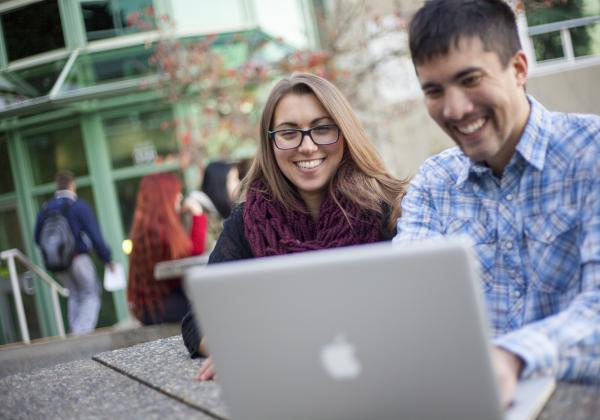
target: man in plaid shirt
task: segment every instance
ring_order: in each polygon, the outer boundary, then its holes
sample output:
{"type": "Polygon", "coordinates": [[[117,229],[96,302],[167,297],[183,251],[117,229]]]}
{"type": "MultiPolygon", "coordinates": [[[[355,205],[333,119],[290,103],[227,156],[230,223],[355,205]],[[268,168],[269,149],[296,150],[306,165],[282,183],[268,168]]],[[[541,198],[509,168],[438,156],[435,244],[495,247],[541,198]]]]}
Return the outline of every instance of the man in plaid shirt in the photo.
{"type": "Polygon", "coordinates": [[[438,235],[465,234],[471,236],[482,270],[482,279],[495,346],[492,356],[504,404],[510,402],[518,378],[549,374],[567,381],[600,382],[600,117],[550,112],[525,92],[528,63],[519,41],[514,13],[503,0],[429,0],[416,15],[410,24],[410,49],[429,114],[454,141],[457,146],[427,160],[414,178],[404,199],[395,242],[407,242],[438,235]]]}

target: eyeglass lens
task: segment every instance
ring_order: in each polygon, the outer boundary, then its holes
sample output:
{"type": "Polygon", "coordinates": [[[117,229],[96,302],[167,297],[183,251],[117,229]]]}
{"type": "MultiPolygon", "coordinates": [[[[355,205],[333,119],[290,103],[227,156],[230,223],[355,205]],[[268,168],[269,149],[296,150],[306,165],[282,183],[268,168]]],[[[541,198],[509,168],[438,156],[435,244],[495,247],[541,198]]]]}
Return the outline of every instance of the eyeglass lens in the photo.
{"type": "Polygon", "coordinates": [[[315,144],[323,145],[332,144],[337,141],[339,134],[339,128],[334,125],[325,125],[314,127],[308,130],[290,129],[279,130],[274,132],[274,139],[277,147],[281,149],[290,149],[298,147],[301,145],[304,135],[309,135],[315,144]]]}

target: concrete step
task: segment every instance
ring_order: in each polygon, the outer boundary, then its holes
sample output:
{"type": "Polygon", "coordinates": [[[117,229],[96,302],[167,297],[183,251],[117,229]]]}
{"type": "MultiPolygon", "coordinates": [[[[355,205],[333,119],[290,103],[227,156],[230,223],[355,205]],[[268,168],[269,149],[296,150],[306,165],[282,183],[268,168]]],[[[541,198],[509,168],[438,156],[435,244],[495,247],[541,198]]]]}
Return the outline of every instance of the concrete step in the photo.
{"type": "Polygon", "coordinates": [[[136,344],[180,334],[180,324],[162,324],[153,326],[121,326],[98,329],[89,334],[76,336],[69,336],[65,339],[54,337],[35,340],[29,345],[16,343],[0,346],[0,378],[19,373],[32,372],[39,369],[77,360],[90,359],[93,355],[103,352],[130,346],[136,344]]]}

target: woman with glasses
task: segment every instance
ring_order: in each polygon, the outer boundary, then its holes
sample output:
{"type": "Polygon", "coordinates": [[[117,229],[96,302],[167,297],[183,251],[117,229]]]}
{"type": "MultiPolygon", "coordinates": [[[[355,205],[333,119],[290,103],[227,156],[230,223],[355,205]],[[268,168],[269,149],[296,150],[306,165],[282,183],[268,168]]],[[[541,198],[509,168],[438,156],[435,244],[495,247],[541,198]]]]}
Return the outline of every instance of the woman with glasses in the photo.
{"type": "MultiPolygon", "coordinates": [[[[338,89],[325,79],[311,74],[297,73],[278,82],[271,91],[262,113],[257,154],[247,175],[241,182],[240,195],[241,204],[234,208],[210,257],[209,264],[228,261],[368,243],[392,239],[406,182],[395,178],[387,172],[381,159],[348,102],[338,89]]],[[[206,355],[205,340],[198,332],[193,317],[190,312],[182,322],[182,336],[192,357],[206,355]]],[[[197,379],[208,380],[214,376],[214,368],[210,356],[200,368],[197,379]]]]}

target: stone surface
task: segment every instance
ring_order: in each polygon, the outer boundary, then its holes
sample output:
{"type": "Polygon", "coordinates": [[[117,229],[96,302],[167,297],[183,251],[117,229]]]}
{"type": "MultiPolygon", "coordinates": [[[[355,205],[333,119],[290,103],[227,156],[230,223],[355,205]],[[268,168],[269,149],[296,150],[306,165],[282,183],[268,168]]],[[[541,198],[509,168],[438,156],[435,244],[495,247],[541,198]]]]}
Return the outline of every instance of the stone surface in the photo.
{"type": "Polygon", "coordinates": [[[169,397],[143,384],[117,372],[99,363],[89,360],[83,360],[58,365],[31,373],[13,375],[0,380],[0,418],[13,419],[86,419],[107,418],[118,419],[122,418],[143,419],[215,419],[192,407],[169,397]]]}
{"type": "Polygon", "coordinates": [[[596,386],[589,386],[564,383],[558,383],[555,391],[548,402],[544,407],[537,420],[583,420],[600,419],[600,387],[596,386]]]}
{"type": "Polygon", "coordinates": [[[69,336],[65,339],[54,337],[38,340],[30,345],[18,344],[5,345],[0,347],[0,378],[19,373],[33,372],[38,369],[52,366],[61,363],[78,360],[90,359],[95,354],[106,351],[130,346],[136,344],[174,335],[180,332],[180,324],[165,324],[161,325],[116,330],[112,328],[100,329],[91,334],[79,336],[69,336]]]}
{"type": "Polygon", "coordinates": [[[99,354],[94,356],[95,360],[160,390],[166,394],[172,396],[218,417],[227,417],[227,411],[221,395],[221,389],[215,381],[201,382],[193,379],[201,363],[201,359],[191,360],[180,335],[172,337],[99,354]]]}

